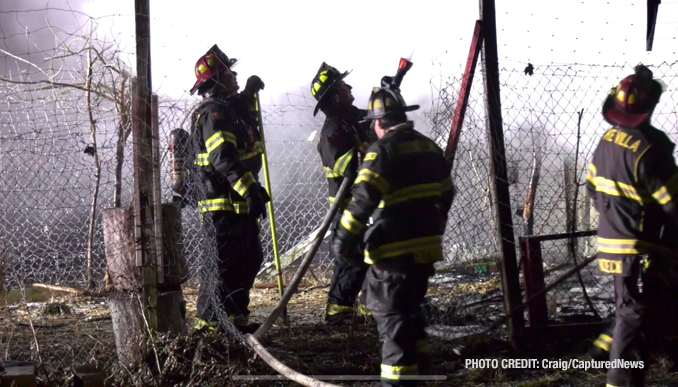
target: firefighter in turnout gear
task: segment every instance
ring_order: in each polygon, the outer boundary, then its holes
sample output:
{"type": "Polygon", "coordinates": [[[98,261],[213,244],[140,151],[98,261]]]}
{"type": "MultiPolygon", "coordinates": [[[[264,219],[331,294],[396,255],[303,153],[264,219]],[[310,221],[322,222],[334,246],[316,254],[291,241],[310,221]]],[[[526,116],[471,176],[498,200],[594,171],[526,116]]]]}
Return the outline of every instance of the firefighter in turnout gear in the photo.
{"type": "Polygon", "coordinates": [[[662,328],[664,320],[669,318],[667,307],[676,296],[666,275],[677,257],[667,240],[666,229],[675,229],[678,219],[678,168],[673,158],[674,146],[665,133],[650,125],[650,119],[663,91],[662,85],[647,67],[638,65],[633,74],[625,78],[613,89],[603,105],[603,116],[613,127],[607,130],[593,155],[586,183],[587,189],[599,213],[598,244],[598,259],[600,270],[614,276],[615,300],[616,308],[613,335],[607,340],[611,341],[609,360],[643,360],[645,365],[642,369],[610,368],[607,374],[607,386],[643,386],[648,358],[648,348],[666,333],[662,328]]]}
{"type": "Polygon", "coordinates": [[[414,129],[413,122],[407,120],[406,111],[416,110],[418,106],[406,106],[399,92],[385,88],[375,88],[369,100],[366,120],[371,120],[379,140],[369,147],[354,183],[353,199],[343,213],[333,245],[334,252],[348,260],[356,260],[352,252],[364,238],[365,244],[364,262],[370,265],[367,275],[367,305],[376,322],[382,343],[381,374],[382,386],[417,386],[413,376],[428,373],[428,342],[421,305],[426,295],[429,277],[434,274],[434,262],[443,260],[442,239],[455,192],[451,177],[451,166],[445,158],[442,149],[434,142],[414,129]],[[375,223],[367,230],[366,224],[370,215],[375,223]]]}
{"type": "Polygon", "coordinates": [[[202,217],[210,215],[215,229],[218,254],[219,285],[217,290],[221,305],[211,305],[210,297],[214,290],[207,284],[201,283],[197,304],[196,330],[214,330],[219,327],[214,308],[223,308],[231,321],[242,333],[252,333],[260,326],[249,321],[249,293],[263,261],[263,254],[259,236],[260,218],[266,216],[266,204],[270,198],[258,180],[264,148],[256,123],[256,117],[251,110],[254,94],[265,87],[257,76],[250,77],[244,92],[237,93],[239,87],[233,67],[237,60],[228,58],[215,44],[195,65],[197,81],[191,91],[203,96],[204,100],[193,112],[191,133],[195,154],[195,164],[205,189],[205,198],[198,203],[202,217]]]}
{"type": "MultiPolygon", "coordinates": [[[[328,183],[329,199],[331,206],[344,177],[353,180],[357,175],[357,169],[371,140],[368,135],[369,124],[361,121],[368,112],[352,105],[354,98],[351,93],[352,87],[343,81],[349,72],[342,73],[323,62],[311,84],[311,91],[317,102],[314,112],[314,117],[320,109],[326,116],[319,138],[318,149],[328,183]]],[[[367,318],[370,314],[365,305],[365,291],[363,286],[367,265],[350,265],[342,257],[334,256],[335,265],[326,307],[325,321],[329,324],[337,324],[353,321],[356,310],[356,299],[361,289],[363,290],[356,311],[367,318]]],[[[363,245],[357,245],[352,253],[357,261],[363,254],[363,245]]],[[[332,241],[341,216],[339,214],[334,220],[332,227],[332,241]]],[[[338,213],[343,210],[352,197],[348,194],[338,213]]]]}

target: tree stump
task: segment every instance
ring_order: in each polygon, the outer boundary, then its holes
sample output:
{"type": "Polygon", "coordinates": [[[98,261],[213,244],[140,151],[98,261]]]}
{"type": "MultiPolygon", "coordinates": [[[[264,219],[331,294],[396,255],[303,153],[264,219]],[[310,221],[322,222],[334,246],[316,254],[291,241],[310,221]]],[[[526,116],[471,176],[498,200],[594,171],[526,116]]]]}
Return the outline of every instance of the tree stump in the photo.
{"type": "MultiPolygon", "coordinates": [[[[136,265],[136,251],[134,231],[134,217],[132,208],[112,208],[103,211],[104,236],[107,269],[107,273],[114,289],[120,291],[135,291],[141,289],[143,285],[141,271],[136,265]]],[[[161,285],[170,288],[183,284],[188,279],[189,270],[183,255],[181,240],[182,229],[180,208],[171,203],[163,203],[162,209],[163,257],[164,281],[161,285]]]]}
{"type": "MultiPolygon", "coordinates": [[[[133,366],[143,362],[145,349],[144,341],[148,333],[142,308],[142,281],[141,268],[136,265],[136,258],[133,208],[119,209],[104,209],[104,236],[108,278],[114,291],[109,296],[107,301],[111,317],[119,360],[126,366],[133,366]]],[[[165,202],[162,206],[163,260],[164,282],[158,285],[158,303],[157,307],[158,325],[158,332],[171,332],[177,334],[187,334],[185,303],[180,285],[188,279],[189,271],[183,255],[181,240],[181,213],[176,205],[165,202]]]]}
{"type": "Polygon", "coordinates": [[[133,208],[115,208],[103,210],[103,220],[105,251],[108,275],[113,287],[117,291],[135,291],[142,288],[142,283],[141,270],[136,265],[136,248],[135,241],[133,208]]]}
{"type": "Polygon", "coordinates": [[[118,360],[124,365],[128,367],[134,367],[142,362],[144,358],[144,347],[143,342],[147,332],[145,327],[141,304],[141,293],[116,291],[108,296],[107,300],[109,311],[111,316],[115,340],[118,356],[118,360]]]}

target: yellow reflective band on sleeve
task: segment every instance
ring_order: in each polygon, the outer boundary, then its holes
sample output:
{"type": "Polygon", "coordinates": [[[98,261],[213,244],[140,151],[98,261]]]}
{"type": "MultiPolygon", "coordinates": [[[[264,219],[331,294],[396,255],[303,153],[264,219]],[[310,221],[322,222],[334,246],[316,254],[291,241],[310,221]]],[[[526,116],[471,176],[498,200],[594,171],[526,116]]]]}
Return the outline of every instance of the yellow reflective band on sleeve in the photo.
{"type": "Polygon", "coordinates": [[[244,196],[251,185],[257,183],[253,176],[251,172],[246,172],[241,178],[237,180],[233,187],[233,188],[239,195],[244,196]]]}
{"type": "Polygon", "coordinates": [[[339,223],[348,231],[353,234],[358,235],[362,234],[366,227],[366,225],[361,223],[355,219],[351,213],[347,210],[345,210],[339,223]]]}
{"type": "Polygon", "coordinates": [[[452,190],[454,188],[451,176],[448,176],[448,177],[441,181],[440,186],[441,184],[441,191],[444,192],[452,190]]]}
{"type": "Polygon", "coordinates": [[[586,179],[595,186],[596,185],[595,180],[595,179],[597,176],[597,170],[594,164],[592,163],[589,164],[589,169],[586,179]]]}
{"type": "Polygon", "coordinates": [[[237,147],[236,138],[233,134],[228,132],[218,131],[205,142],[206,149],[208,154],[216,149],[225,142],[231,143],[237,147]]]}
{"type": "Polygon", "coordinates": [[[613,196],[627,198],[638,202],[644,204],[651,202],[649,195],[644,190],[636,188],[630,185],[597,176],[590,181],[595,187],[597,191],[613,196]]]}
{"type": "Polygon", "coordinates": [[[325,174],[326,178],[335,178],[342,177],[342,175],[336,172],[332,169],[328,167],[324,167],[325,174]]]}
{"type": "Polygon", "coordinates": [[[365,263],[373,264],[380,260],[388,258],[392,258],[407,254],[413,254],[415,257],[415,263],[428,263],[442,260],[442,237],[438,235],[413,239],[382,245],[376,249],[365,252],[365,263]]]}
{"type": "Polygon", "coordinates": [[[406,380],[408,376],[418,376],[418,365],[398,366],[394,366],[383,364],[381,364],[381,377],[385,379],[394,380],[406,380]]]}
{"type": "Polygon", "coordinates": [[[334,304],[327,304],[326,309],[326,315],[331,316],[344,313],[352,313],[354,312],[354,308],[349,306],[345,306],[334,304]]]}
{"type": "Polygon", "coordinates": [[[211,164],[208,153],[201,153],[196,155],[196,160],[195,158],[194,164],[200,166],[210,166],[211,164]]]}
{"type": "Polygon", "coordinates": [[[368,183],[376,188],[383,194],[388,193],[389,189],[389,183],[381,176],[377,173],[365,168],[360,170],[354,184],[357,185],[362,182],[368,183]]]}
{"type": "Polygon", "coordinates": [[[370,152],[368,153],[367,153],[364,159],[364,161],[371,161],[376,160],[376,159],[378,155],[376,152],[370,152]]]}
{"type": "Polygon", "coordinates": [[[346,170],[352,159],[355,152],[355,148],[353,148],[350,150],[345,154],[338,158],[334,166],[333,170],[341,176],[343,176],[344,175],[346,170]]]}
{"type": "Polygon", "coordinates": [[[229,211],[234,212],[238,214],[245,214],[249,212],[248,207],[246,202],[232,202],[227,198],[219,198],[215,199],[210,199],[199,202],[198,205],[201,213],[213,212],[218,211],[229,211]]]}
{"type": "Polygon", "coordinates": [[[433,152],[438,153],[440,152],[439,148],[436,144],[431,141],[412,141],[399,144],[396,147],[397,152],[400,154],[426,153],[430,153],[433,152]]]}
{"type": "Polygon", "coordinates": [[[399,203],[405,202],[414,199],[437,197],[441,196],[441,183],[429,183],[427,184],[420,184],[407,187],[402,189],[396,190],[389,194],[384,196],[379,206],[381,208],[399,203]]]}
{"type": "Polygon", "coordinates": [[[239,157],[240,161],[244,161],[260,155],[264,153],[265,151],[265,147],[263,142],[259,141],[257,141],[254,145],[255,150],[251,152],[247,153],[243,151],[239,151],[239,157]]]}
{"type": "MultiPolygon", "coordinates": [[[[353,199],[349,198],[345,198],[343,202],[340,206],[340,209],[345,209],[351,201],[353,199]]],[[[330,207],[335,201],[335,197],[329,197],[329,199],[330,207]]]]}
{"type": "Polygon", "coordinates": [[[664,205],[670,202],[675,195],[678,190],[678,173],[675,173],[665,184],[665,186],[663,186],[658,190],[652,194],[653,198],[661,205],[664,205]]]}

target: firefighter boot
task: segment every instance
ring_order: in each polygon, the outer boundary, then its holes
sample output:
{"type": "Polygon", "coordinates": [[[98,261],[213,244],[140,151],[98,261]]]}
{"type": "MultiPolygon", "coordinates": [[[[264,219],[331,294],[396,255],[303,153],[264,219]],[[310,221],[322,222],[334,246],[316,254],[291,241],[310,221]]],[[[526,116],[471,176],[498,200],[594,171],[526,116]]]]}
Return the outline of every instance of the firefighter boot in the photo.
{"type": "Polygon", "coordinates": [[[325,317],[325,325],[343,325],[350,324],[353,319],[355,311],[353,307],[339,305],[333,304],[327,304],[326,308],[325,317]]]}
{"type": "Polygon", "coordinates": [[[205,334],[209,332],[216,332],[220,330],[218,322],[209,322],[205,320],[199,318],[195,318],[194,331],[198,334],[205,334]]]}
{"type": "Polygon", "coordinates": [[[260,323],[252,322],[249,321],[249,316],[236,316],[238,317],[230,318],[235,326],[241,334],[252,334],[256,332],[261,325],[260,323]]]}

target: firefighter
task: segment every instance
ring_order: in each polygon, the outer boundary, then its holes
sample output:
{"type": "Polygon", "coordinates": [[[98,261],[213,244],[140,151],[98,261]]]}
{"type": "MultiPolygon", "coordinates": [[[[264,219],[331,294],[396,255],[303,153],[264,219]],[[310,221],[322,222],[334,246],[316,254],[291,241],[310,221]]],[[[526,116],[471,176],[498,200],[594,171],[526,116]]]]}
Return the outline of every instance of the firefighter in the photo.
{"type": "Polygon", "coordinates": [[[662,235],[664,229],[674,229],[678,219],[678,170],[673,157],[674,145],[664,133],[651,125],[650,119],[663,91],[662,85],[647,67],[639,65],[611,91],[602,108],[604,119],[614,127],[606,131],[592,157],[586,185],[599,213],[598,244],[598,260],[601,271],[614,276],[616,313],[609,360],[644,360],[645,368],[609,368],[607,374],[607,386],[643,386],[647,368],[648,348],[665,334],[663,320],[667,318],[667,307],[675,297],[670,290],[670,280],[665,276],[675,256],[666,236],[662,235]]]}
{"type": "Polygon", "coordinates": [[[205,199],[197,203],[202,216],[211,216],[216,234],[219,280],[217,291],[221,305],[212,305],[209,298],[213,291],[208,284],[201,283],[197,304],[196,331],[215,330],[219,327],[214,308],[223,308],[229,318],[242,333],[253,333],[259,325],[249,321],[249,293],[263,261],[263,254],[259,235],[261,218],[266,216],[266,203],[271,199],[259,182],[258,175],[262,166],[263,144],[251,109],[254,94],[265,87],[257,76],[249,77],[245,90],[239,94],[236,74],[232,69],[236,63],[215,45],[195,64],[196,82],[190,92],[203,96],[204,100],[193,112],[191,133],[196,154],[194,160],[205,189],[205,199]]]}
{"type": "MultiPolygon", "coordinates": [[[[317,102],[313,115],[322,110],[326,117],[321,131],[317,148],[320,155],[328,183],[329,201],[331,206],[344,177],[354,181],[361,160],[371,140],[368,134],[369,123],[360,122],[368,112],[353,106],[354,97],[351,92],[352,87],[343,80],[349,72],[342,73],[323,62],[311,84],[311,91],[317,102]]],[[[354,318],[357,313],[368,318],[370,314],[365,305],[364,281],[367,265],[350,265],[340,257],[334,256],[334,271],[329,290],[325,314],[325,322],[331,325],[362,320],[354,318]],[[356,310],[356,299],[361,290],[363,290],[356,310]]],[[[352,252],[356,261],[360,260],[364,252],[360,244],[352,252]]],[[[340,215],[333,220],[331,241],[335,237],[340,215]]],[[[340,206],[339,215],[351,199],[350,192],[340,206]]]]}
{"type": "Polygon", "coordinates": [[[407,106],[399,92],[388,88],[375,88],[369,100],[366,119],[370,121],[379,140],[369,147],[354,183],[353,198],[342,215],[333,245],[333,252],[360,266],[352,252],[365,238],[364,262],[370,265],[367,275],[367,305],[376,322],[382,344],[381,363],[382,386],[417,386],[411,376],[428,373],[428,337],[424,330],[424,319],[421,308],[427,289],[429,279],[434,273],[434,263],[442,260],[442,239],[454,194],[450,165],[445,158],[442,150],[436,143],[414,129],[413,122],[408,120],[406,112],[418,109],[417,105],[407,106]],[[366,224],[371,216],[374,222],[366,234],[366,224]]]}

